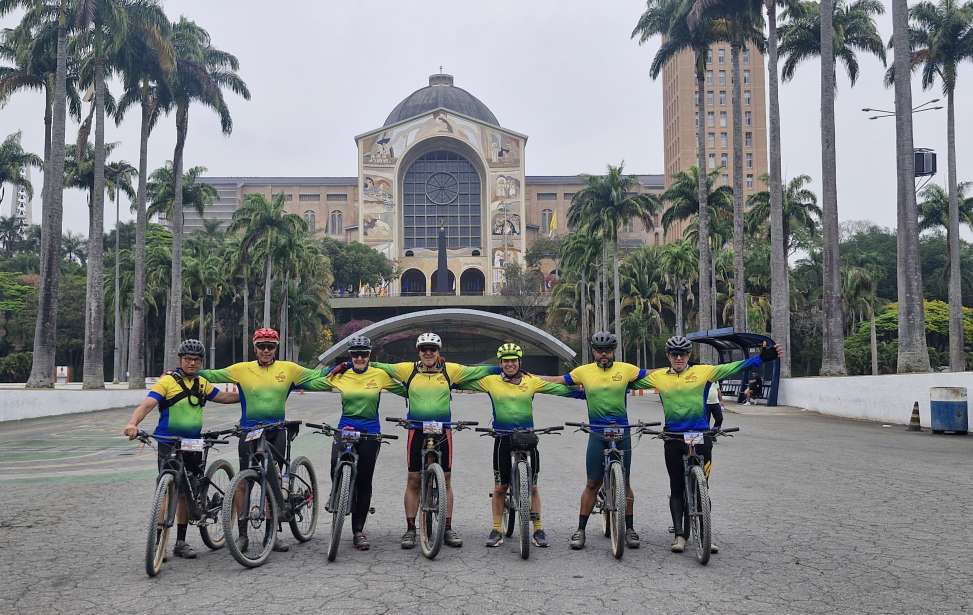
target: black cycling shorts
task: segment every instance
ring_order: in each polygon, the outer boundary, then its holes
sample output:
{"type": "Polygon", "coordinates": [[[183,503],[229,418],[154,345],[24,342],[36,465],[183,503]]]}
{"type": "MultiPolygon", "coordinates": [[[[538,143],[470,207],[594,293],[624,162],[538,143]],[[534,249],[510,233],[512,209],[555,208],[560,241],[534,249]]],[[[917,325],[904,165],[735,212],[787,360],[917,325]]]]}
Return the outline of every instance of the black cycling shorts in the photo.
{"type": "MultiPolygon", "coordinates": [[[[422,450],[425,440],[425,435],[421,429],[410,429],[408,433],[407,448],[408,472],[420,472],[422,469],[422,450]]],[[[438,449],[440,453],[440,464],[445,472],[451,472],[452,450],[452,431],[448,429],[444,429],[442,434],[433,435],[434,439],[438,440],[438,449]]]]}
{"type": "MultiPolygon", "coordinates": [[[[510,484],[512,474],[511,451],[511,440],[510,436],[502,436],[494,439],[493,459],[493,465],[495,484],[505,486],[510,484]]],[[[538,448],[534,447],[529,450],[532,475],[531,480],[535,486],[540,469],[540,457],[538,448]]]]}
{"type": "MultiPolygon", "coordinates": [[[[284,462],[287,448],[287,430],[282,428],[265,429],[263,437],[267,439],[268,444],[273,448],[273,453],[278,464],[282,467],[284,462]]],[[[239,462],[240,471],[250,468],[252,461],[253,454],[256,450],[260,438],[247,442],[246,435],[240,438],[238,446],[239,462]]]]}
{"type": "MultiPolygon", "coordinates": [[[[204,473],[202,452],[187,452],[182,452],[182,462],[188,474],[199,478],[203,477],[204,473]]],[[[171,443],[160,441],[157,442],[157,460],[158,470],[161,472],[172,451],[178,448],[176,442],[171,443]]]]}

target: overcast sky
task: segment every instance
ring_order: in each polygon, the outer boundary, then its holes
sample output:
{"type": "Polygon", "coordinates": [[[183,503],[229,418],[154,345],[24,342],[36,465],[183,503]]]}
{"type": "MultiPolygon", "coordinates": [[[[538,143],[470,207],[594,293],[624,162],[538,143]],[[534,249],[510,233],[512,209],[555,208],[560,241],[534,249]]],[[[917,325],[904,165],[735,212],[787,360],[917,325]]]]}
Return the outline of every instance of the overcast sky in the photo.
{"type": "MultiPolygon", "coordinates": [[[[204,108],[191,108],[185,166],[202,165],[213,175],[354,176],[357,172],[354,136],[380,126],[392,108],[442,67],[462,86],[488,105],[504,127],[527,134],[526,165],[528,175],[600,172],[608,164],[624,160],[628,173],[661,173],[663,168],[661,83],[650,80],[647,69],[659,41],[640,47],[628,37],[645,4],[644,0],[618,0],[608,3],[574,0],[495,0],[489,3],[436,0],[337,2],[291,0],[273,5],[251,0],[170,0],[163,3],[172,20],[183,14],[210,31],[214,45],[239,56],[242,76],[254,96],[249,103],[232,95],[227,99],[234,118],[233,135],[224,138],[214,115],[204,108]]],[[[880,60],[860,56],[861,75],[853,89],[840,66],[837,123],[839,217],[843,220],[869,219],[887,227],[895,224],[894,120],[868,121],[861,107],[892,107],[892,92],[884,87],[880,60]]],[[[817,61],[804,65],[781,91],[784,175],[789,178],[806,172],[820,187],[819,68],[817,61]]],[[[19,94],[0,110],[0,137],[22,129],[24,147],[39,154],[43,153],[43,111],[41,94],[19,94]]],[[[956,105],[959,178],[973,180],[973,63],[961,66],[956,105]]],[[[915,144],[939,151],[941,172],[933,180],[945,184],[946,110],[915,115],[915,144]]],[[[121,142],[114,156],[137,166],[139,121],[136,108],[120,127],[109,124],[105,140],[121,142]]],[[[172,116],[159,124],[149,143],[149,170],[171,159],[175,130],[172,116]]],[[[82,192],[65,193],[65,229],[87,235],[87,210],[82,192]]],[[[890,1],[885,0],[887,13],[877,23],[884,39],[891,34],[890,1]]],[[[914,104],[940,96],[939,88],[923,93],[915,81],[914,104]]],[[[37,171],[34,222],[40,222],[40,175],[37,171]]],[[[15,16],[0,18],[0,27],[14,26],[15,16]]],[[[114,223],[113,207],[106,204],[107,226],[114,223]]],[[[67,141],[75,140],[76,126],[70,126],[67,141]]]]}

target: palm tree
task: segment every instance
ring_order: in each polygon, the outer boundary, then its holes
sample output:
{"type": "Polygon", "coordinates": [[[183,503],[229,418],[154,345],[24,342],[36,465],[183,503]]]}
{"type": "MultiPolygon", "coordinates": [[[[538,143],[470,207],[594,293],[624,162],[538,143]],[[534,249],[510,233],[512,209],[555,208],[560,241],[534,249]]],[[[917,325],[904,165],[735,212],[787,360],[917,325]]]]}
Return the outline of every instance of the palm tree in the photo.
{"type": "Polygon", "coordinates": [[[637,322],[644,327],[641,339],[643,346],[643,361],[647,361],[649,354],[646,344],[650,338],[650,332],[662,333],[664,324],[663,312],[672,310],[673,298],[665,289],[665,279],[663,275],[662,256],[663,247],[643,245],[627,254],[620,268],[620,272],[625,290],[625,305],[633,308],[630,314],[637,314],[637,322]]]}
{"type": "Polygon", "coordinates": [[[3,253],[6,258],[11,258],[15,253],[22,239],[22,236],[25,225],[21,218],[14,216],[6,217],[0,216],[0,242],[3,246],[3,253]]]}
{"type": "MultiPolygon", "coordinates": [[[[958,2],[954,0],[938,0],[934,2],[927,0],[914,5],[908,11],[913,25],[908,32],[912,67],[921,67],[923,89],[930,89],[937,79],[941,81],[943,92],[947,100],[947,135],[948,201],[946,225],[950,265],[949,290],[949,350],[951,371],[964,371],[965,359],[962,307],[962,288],[960,272],[960,188],[957,184],[955,122],[955,91],[959,65],[963,60],[973,59],[973,2],[958,2]]],[[[887,82],[895,82],[895,68],[887,72],[887,82]]],[[[919,231],[924,230],[920,224],[919,231]]]]}
{"type": "Polygon", "coordinates": [[[64,234],[61,244],[62,253],[62,257],[68,260],[75,261],[82,266],[86,266],[87,256],[86,248],[87,240],[81,235],[70,232],[64,234]]]}
{"type": "MultiPolygon", "coordinates": [[[[602,242],[600,238],[592,234],[574,231],[565,237],[560,246],[559,258],[561,274],[561,281],[555,290],[555,294],[561,294],[568,285],[573,285],[575,294],[580,296],[580,325],[582,362],[587,364],[589,355],[590,334],[588,313],[589,283],[592,279],[592,266],[602,251],[602,242]]],[[[551,305],[560,305],[553,296],[551,305]]],[[[571,305],[575,306],[575,301],[571,300],[571,305]]]]}
{"type": "MultiPolygon", "coordinates": [[[[608,165],[606,176],[582,176],[586,185],[573,196],[568,212],[568,223],[572,228],[585,229],[604,238],[606,253],[610,245],[613,252],[614,326],[620,352],[624,349],[621,333],[621,311],[620,304],[618,231],[619,227],[632,220],[639,219],[647,230],[654,227],[654,217],[660,208],[658,198],[650,194],[637,194],[638,179],[634,176],[623,174],[624,162],[616,166],[608,165]]],[[[604,321],[607,327],[609,318],[605,317],[604,321]]]]}
{"type": "Polygon", "coordinates": [[[841,285],[837,204],[834,102],[836,81],[835,64],[840,59],[845,66],[852,85],[856,82],[858,74],[857,51],[869,53],[885,61],[885,50],[873,18],[885,12],[880,0],[855,0],[849,4],[842,0],[822,0],[820,5],[813,2],[802,2],[797,10],[789,12],[790,21],[781,27],[781,53],[785,58],[781,77],[786,81],[792,78],[799,63],[806,59],[822,55],[822,49],[832,49],[831,58],[821,62],[821,81],[822,200],[824,245],[823,254],[823,294],[822,375],[842,375],[846,373],[843,338],[843,320],[841,312],[841,285]]]}
{"type": "Polygon", "coordinates": [[[865,309],[870,325],[870,343],[872,375],[878,375],[879,371],[878,364],[877,335],[875,323],[875,310],[877,299],[876,293],[877,287],[875,273],[863,267],[853,267],[843,270],[843,297],[848,311],[853,313],[857,309],[865,309]]]}
{"type": "MultiPolygon", "coordinates": [[[[169,221],[173,220],[174,190],[175,185],[172,161],[167,161],[165,165],[153,171],[147,184],[148,207],[146,215],[148,219],[160,215],[169,221]]],[[[190,206],[202,217],[206,208],[218,199],[217,190],[211,185],[198,180],[207,171],[206,167],[194,166],[182,174],[182,200],[183,206],[190,206]]]]}
{"type": "Polygon", "coordinates": [[[11,183],[15,188],[24,189],[29,199],[33,197],[33,187],[31,183],[21,172],[30,167],[40,167],[43,162],[38,156],[23,149],[20,143],[21,133],[19,131],[6,137],[0,145],[0,202],[2,202],[4,194],[4,184],[11,183]]]}
{"type": "MultiPolygon", "coordinates": [[[[790,180],[782,192],[783,206],[782,235],[785,260],[797,248],[792,237],[792,230],[800,228],[810,233],[815,233],[822,215],[821,209],[817,204],[817,197],[807,186],[811,181],[811,177],[802,174],[790,180]]],[[[761,191],[748,197],[747,229],[750,234],[758,233],[767,223],[771,215],[771,196],[769,191],[761,191]]],[[[761,179],[769,184],[769,177],[765,174],[761,179]]],[[[773,283],[773,268],[772,270],[771,283],[773,283]]]]}
{"type": "Polygon", "coordinates": [[[692,244],[687,240],[681,240],[666,245],[663,249],[660,257],[660,261],[666,281],[666,289],[676,290],[676,335],[684,335],[683,316],[683,299],[684,293],[691,302],[693,298],[692,284],[695,280],[697,258],[692,244]]]}
{"type": "Polygon", "coordinates": [[[171,284],[166,326],[164,359],[168,365],[175,362],[175,352],[181,330],[182,314],[182,244],[184,228],[182,191],[183,157],[188,130],[189,108],[193,102],[209,107],[219,115],[223,133],[228,136],[232,131],[232,118],[223,95],[223,89],[227,88],[249,101],[250,95],[246,85],[238,75],[239,63],[236,57],[213,46],[209,34],[194,22],[183,17],[171,26],[171,40],[176,53],[176,67],[171,77],[170,86],[176,113],[176,140],[173,156],[174,195],[171,222],[173,231],[171,284]]]}
{"type": "MultiPolygon", "coordinates": [[[[662,215],[661,222],[666,234],[676,224],[684,221],[697,219],[699,214],[698,167],[692,166],[686,170],[677,172],[673,177],[669,188],[660,195],[660,199],[669,206],[662,215]]],[[[708,201],[708,217],[712,222],[711,226],[719,224],[718,219],[725,218],[727,213],[732,214],[733,202],[733,190],[728,186],[720,186],[714,189],[713,186],[720,173],[719,169],[715,169],[707,174],[706,181],[708,201]]]]}
{"type": "MultiPolygon", "coordinates": [[[[947,229],[949,222],[950,195],[938,184],[929,184],[919,195],[923,200],[918,204],[919,218],[919,232],[940,228],[947,229]]],[[[956,197],[959,221],[973,230],[973,196],[966,196],[966,189],[973,186],[973,182],[961,182],[956,187],[956,197]]]]}

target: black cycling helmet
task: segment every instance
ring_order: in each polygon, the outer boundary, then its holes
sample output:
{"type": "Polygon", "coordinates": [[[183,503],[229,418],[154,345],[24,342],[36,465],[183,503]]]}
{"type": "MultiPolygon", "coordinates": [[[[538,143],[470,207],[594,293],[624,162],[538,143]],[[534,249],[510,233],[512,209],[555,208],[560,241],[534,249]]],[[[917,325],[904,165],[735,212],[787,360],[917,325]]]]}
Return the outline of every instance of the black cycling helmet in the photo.
{"type": "Polygon", "coordinates": [[[680,335],[671,336],[666,342],[665,347],[667,353],[672,352],[683,352],[690,353],[692,346],[692,342],[684,336],[680,335]]]}
{"type": "Polygon", "coordinates": [[[348,351],[363,350],[371,350],[371,342],[369,338],[365,336],[358,335],[351,338],[348,345],[348,351]]]}
{"type": "Polygon", "coordinates": [[[177,354],[180,358],[185,355],[192,355],[201,357],[205,357],[205,347],[198,339],[186,339],[180,343],[177,350],[177,354]]]}
{"type": "Polygon", "coordinates": [[[592,348],[602,350],[614,350],[617,345],[617,337],[612,333],[605,331],[599,331],[594,334],[591,339],[591,344],[592,348]]]}

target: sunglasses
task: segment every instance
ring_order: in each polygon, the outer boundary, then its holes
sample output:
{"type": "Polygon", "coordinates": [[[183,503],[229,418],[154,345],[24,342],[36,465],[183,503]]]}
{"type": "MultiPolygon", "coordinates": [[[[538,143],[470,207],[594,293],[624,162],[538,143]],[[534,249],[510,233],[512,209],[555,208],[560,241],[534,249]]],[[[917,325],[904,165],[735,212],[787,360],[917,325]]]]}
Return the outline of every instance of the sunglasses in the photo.
{"type": "Polygon", "coordinates": [[[361,351],[355,350],[357,351],[349,351],[349,356],[352,358],[368,358],[370,355],[370,351],[361,351]]]}
{"type": "Polygon", "coordinates": [[[440,349],[439,348],[435,346],[423,346],[418,349],[420,353],[432,353],[436,352],[440,349]]]}
{"type": "Polygon", "coordinates": [[[677,358],[681,358],[686,357],[690,354],[688,352],[678,351],[673,351],[675,352],[670,352],[668,353],[670,357],[677,358]]]}
{"type": "Polygon", "coordinates": [[[266,351],[269,350],[274,350],[277,348],[277,344],[273,343],[258,343],[254,345],[257,349],[266,351]]]}

